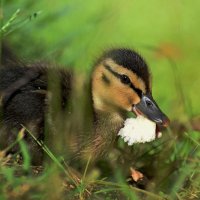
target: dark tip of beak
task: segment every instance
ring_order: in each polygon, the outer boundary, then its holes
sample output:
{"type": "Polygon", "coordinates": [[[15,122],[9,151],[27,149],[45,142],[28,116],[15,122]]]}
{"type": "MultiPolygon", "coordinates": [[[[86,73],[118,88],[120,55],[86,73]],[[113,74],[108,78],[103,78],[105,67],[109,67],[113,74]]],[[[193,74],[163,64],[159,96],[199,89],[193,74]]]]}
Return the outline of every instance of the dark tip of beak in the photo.
{"type": "Polygon", "coordinates": [[[168,127],[170,123],[170,122],[169,118],[167,118],[163,120],[162,123],[163,128],[164,127],[168,127]]]}

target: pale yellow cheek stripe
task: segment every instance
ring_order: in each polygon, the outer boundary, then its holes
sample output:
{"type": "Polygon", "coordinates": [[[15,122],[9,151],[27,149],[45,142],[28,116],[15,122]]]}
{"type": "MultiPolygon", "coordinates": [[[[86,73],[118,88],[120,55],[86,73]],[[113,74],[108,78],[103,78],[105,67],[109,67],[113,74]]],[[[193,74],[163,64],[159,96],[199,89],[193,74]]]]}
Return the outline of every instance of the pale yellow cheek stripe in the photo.
{"type": "Polygon", "coordinates": [[[140,78],[133,72],[125,68],[124,67],[117,64],[111,59],[107,59],[105,62],[105,64],[109,65],[112,69],[113,70],[118,73],[121,74],[127,75],[130,79],[134,86],[139,89],[142,90],[143,93],[146,93],[146,87],[144,81],[140,78]]]}

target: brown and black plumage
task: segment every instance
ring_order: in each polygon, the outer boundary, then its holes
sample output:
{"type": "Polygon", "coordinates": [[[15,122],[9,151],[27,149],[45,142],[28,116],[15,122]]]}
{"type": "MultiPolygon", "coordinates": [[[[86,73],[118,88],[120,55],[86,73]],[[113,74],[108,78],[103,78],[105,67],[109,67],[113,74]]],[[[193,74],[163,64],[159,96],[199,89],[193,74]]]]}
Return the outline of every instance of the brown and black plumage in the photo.
{"type": "MultiPolygon", "coordinates": [[[[93,111],[92,119],[93,123],[90,135],[88,141],[83,144],[79,144],[78,154],[82,155],[87,159],[90,155],[93,159],[97,159],[108,152],[115,140],[118,132],[126,118],[128,112],[133,112],[144,115],[159,125],[166,126],[168,122],[168,118],[163,114],[153,99],[151,89],[151,79],[148,67],[144,60],[139,54],[132,50],[128,49],[113,49],[104,53],[97,61],[91,73],[90,90],[88,95],[90,99],[89,104],[93,111]]],[[[7,66],[5,61],[0,69],[0,87],[2,114],[0,136],[0,149],[5,148],[15,140],[17,134],[22,127],[22,123],[26,127],[31,128],[38,140],[45,140],[45,117],[49,110],[49,93],[54,96],[56,94],[49,89],[49,83],[54,80],[49,81],[49,74],[54,74],[53,78],[57,79],[60,90],[60,95],[59,99],[61,107],[61,111],[70,107],[67,106],[69,99],[73,102],[71,92],[73,88],[72,86],[76,84],[72,75],[68,70],[51,67],[47,64],[38,63],[29,65],[12,62],[7,66]]],[[[30,136],[25,137],[31,153],[33,163],[37,164],[42,162],[42,150],[30,136]]],[[[10,151],[13,152],[19,151],[17,146],[10,151]]]]}

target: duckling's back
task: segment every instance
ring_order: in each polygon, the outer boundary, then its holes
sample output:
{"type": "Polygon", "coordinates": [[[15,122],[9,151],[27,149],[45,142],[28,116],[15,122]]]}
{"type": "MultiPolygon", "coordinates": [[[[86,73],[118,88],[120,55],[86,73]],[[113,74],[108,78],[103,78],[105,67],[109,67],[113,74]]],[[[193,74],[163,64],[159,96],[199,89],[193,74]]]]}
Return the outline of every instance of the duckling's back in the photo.
{"type": "MultiPolygon", "coordinates": [[[[5,56],[10,56],[10,54],[4,54],[3,63],[0,68],[0,90],[1,100],[0,104],[1,108],[0,131],[0,150],[3,150],[15,143],[19,131],[25,126],[31,131],[38,140],[43,140],[44,138],[45,115],[47,113],[50,95],[49,86],[50,81],[54,84],[54,80],[49,80],[49,74],[53,74],[53,76],[57,81],[60,92],[59,103],[63,109],[67,104],[71,89],[71,83],[72,75],[68,70],[60,69],[45,63],[40,63],[40,62],[28,65],[21,62],[13,62],[16,60],[11,57],[5,58],[5,56]]],[[[33,164],[41,164],[43,157],[42,148],[38,146],[38,145],[29,134],[25,134],[24,139],[27,141],[33,164]]],[[[6,153],[16,153],[19,149],[19,145],[15,145],[6,153]]],[[[51,95],[54,93],[51,90],[51,95]]]]}

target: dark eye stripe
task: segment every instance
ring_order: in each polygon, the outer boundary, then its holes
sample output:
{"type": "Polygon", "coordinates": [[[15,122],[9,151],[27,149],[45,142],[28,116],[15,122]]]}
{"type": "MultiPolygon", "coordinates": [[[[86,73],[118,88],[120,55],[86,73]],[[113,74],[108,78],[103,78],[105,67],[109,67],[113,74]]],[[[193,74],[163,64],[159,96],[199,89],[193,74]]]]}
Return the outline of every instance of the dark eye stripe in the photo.
{"type": "Polygon", "coordinates": [[[105,64],[104,67],[114,75],[115,77],[120,78],[120,74],[119,74],[111,69],[111,67],[105,64]]]}
{"type": "MultiPolygon", "coordinates": [[[[119,74],[113,70],[112,69],[109,65],[105,64],[104,63],[104,67],[109,71],[116,77],[119,79],[121,79],[121,76],[123,75],[119,74]]],[[[131,88],[137,93],[140,98],[142,97],[142,91],[134,86],[133,83],[129,83],[131,84],[128,84],[130,88],[131,88]]]]}

